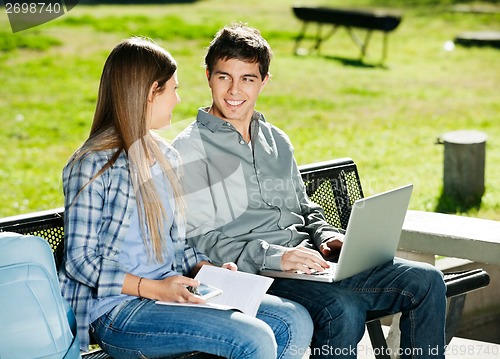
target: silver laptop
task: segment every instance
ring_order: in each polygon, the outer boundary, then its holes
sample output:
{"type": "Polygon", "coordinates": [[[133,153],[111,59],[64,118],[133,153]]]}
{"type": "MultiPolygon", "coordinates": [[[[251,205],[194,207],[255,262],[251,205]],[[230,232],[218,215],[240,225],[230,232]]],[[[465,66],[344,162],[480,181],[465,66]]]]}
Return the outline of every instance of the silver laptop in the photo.
{"type": "Polygon", "coordinates": [[[341,280],[390,261],[394,258],[398,245],[413,186],[412,183],[408,185],[359,200],[354,203],[346,231],[343,245],[337,263],[330,263],[332,267],[323,272],[309,274],[293,271],[260,270],[260,274],[272,277],[287,278],[332,282],[341,280]]]}

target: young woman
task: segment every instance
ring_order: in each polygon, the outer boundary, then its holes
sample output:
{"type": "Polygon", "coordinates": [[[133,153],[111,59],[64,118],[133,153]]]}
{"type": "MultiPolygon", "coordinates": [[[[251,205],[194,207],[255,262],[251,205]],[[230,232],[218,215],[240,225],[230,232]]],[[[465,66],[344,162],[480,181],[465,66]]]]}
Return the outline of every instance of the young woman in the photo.
{"type": "MultiPolygon", "coordinates": [[[[185,352],[198,351],[233,358],[290,358],[303,353],[312,336],[312,322],[304,308],[296,303],[267,295],[256,318],[237,312],[203,308],[157,305],[154,300],[199,303],[204,302],[185,288],[199,284],[193,277],[202,265],[210,264],[206,256],[186,244],[181,196],[176,169],[179,163],[177,152],[151,131],[169,125],[173,109],[179,101],[176,63],[168,52],[152,42],[141,38],[131,38],[115,46],[105,63],[101,79],[96,110],[89,137],[70,159],[63,171],[63,182],[65,201],[65,258],[60,273],[62,292],[75,311],[78,323],[81,350],[88,351],[89,331],[101,347],[114,358],[160,358],[185,352]]],[[[235,263],[227,263],[224,267],[236,271],[235,263]]]]}

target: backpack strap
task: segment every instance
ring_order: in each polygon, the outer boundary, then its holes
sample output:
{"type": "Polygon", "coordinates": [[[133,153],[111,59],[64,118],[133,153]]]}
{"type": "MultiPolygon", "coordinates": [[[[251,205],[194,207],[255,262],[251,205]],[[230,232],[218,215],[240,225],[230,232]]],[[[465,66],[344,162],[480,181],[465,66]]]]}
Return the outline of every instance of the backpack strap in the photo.
{"type": "Polygon", "coordinates": [[[77,326],[76,318],[73,310],[65,300],[67,318],[73,335],[73,339],[63,359],[80,359],[81,356],[79,348],[79,344],[77,326]]]}

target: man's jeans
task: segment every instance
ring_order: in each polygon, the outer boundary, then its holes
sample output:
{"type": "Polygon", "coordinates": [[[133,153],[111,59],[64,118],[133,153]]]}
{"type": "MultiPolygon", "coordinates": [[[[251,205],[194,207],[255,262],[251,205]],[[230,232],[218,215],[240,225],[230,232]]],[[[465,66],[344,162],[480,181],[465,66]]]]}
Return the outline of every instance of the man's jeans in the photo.
{"type": "Polygon", "coordinates": [[[315,328],[311,349],[311,358],[355,358],[357,345],[363,336],[367,311],[379,311],[389,314],[402,312],[400,323],[401,335],[401,345],[399,352],[402,358],[444,358],[444,331],[446,300],[445,293],[446,289],[440,272],[431,265],[394,258],[394,261],[335,283],[327,283],[288,279],[275,279],[269,293],[293,300],[307,308],[314,322],[315,328]]]}
{"type": "Polygon", "coordinates": [[[299,358],[309,344],[312,336],[313,326],[311,319],[305,308],[288,300],[266,295],[260,307],[256,318],[231,310],[222,310],[191,307],[158,305],[154,301],[143,299],[136,299],[122,303],[92,323],[93,335],[101,347],[115,359],[142,358],[163,358],[186,352],[199,351],[229,358],[271,359],[276,358],[299,358]]]}

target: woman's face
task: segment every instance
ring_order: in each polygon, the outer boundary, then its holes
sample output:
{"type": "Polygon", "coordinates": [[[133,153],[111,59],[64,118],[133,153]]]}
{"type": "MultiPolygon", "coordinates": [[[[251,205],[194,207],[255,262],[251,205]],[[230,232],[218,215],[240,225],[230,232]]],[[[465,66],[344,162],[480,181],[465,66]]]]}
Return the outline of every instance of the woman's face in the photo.
{"type": "Polygon", "coordinates": [[[178,85],[177,76],[177,72],[175,72],[173,76],[165,83],[163,91],[159,92],[153,90],[152,98],[150,104],[150,111],[151,117],[149,123],[148,129],[160,129],[169,126],[171,122],[172,114],[174,107],[180,102],[180,98],[177,92],[178,85]]]}

